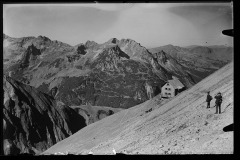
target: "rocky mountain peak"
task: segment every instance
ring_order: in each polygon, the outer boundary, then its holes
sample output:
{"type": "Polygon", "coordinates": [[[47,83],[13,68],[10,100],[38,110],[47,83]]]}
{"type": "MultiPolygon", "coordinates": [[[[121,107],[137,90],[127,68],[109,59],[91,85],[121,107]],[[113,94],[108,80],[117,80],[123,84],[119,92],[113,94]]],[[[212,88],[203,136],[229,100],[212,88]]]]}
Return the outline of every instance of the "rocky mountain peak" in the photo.
{"type": "Polygon", "coordinates": [[[79,46],[86,45],[84,43],[80,43],[76,45],[73,47],[76,48],[79,46]]]}
{"type": "Polygon", "coordinates": [[[143,48],[147,49],[139,43],[132,39],[128,38],[126,39],[122,39],[118,42],[121,44],[124,43],[125,44],[129,44],[133,45],[143,48]]]}
{"type": "Polygon", "coordinates": [[[64,43],[63,42],[56,40],[54,40],[53,43],[60,44],[60,45],[64,43]]]}
{"type": "Polygon", "coordinates": [[[113,45],[115,46],[108,46],[103,49],[103,53],[106,53],[110,55],[113,54],[119,56],[117,57],[121,57],[129,59],[130,57],[120,49],[118,45],[113,45]]]}
{"type": "Polygon", "coordinates": [[[44,41],[51,41],[48,37],[42,36],[41,35],[36,38],[44,41]]]}
{"type": "Polygon", "coordinates": [[[21,39],[20,46],[23,46],[26,42],[30,41],[33,42],[30,40],[35,39],[35,37],[24,37],[21,39]]]}
{"type": "Polygon", "coordinates": [[[137,57],[145,61],[150,62],[151,62],[152,58],[152,55],[151,54],[145,47],[141,46],[141,44],[131,39],[121,39],[119,43],[118,44],[122,51],[123,51],[129,55],[131,57],[137,57]]]}
{"type": "Polygon", "coordinates": [[[94,41],[90,41],[88,40],[85,44],[86,49],[87,48],[92,47],[97,45],[99,44],[94,41]]]}
{"type": "Polygon", "coordinates": [[[106,42],[109,43],[118,44],[119,42],[120,41],[116,38],[112,38],[106,42]]]}
{"type": "Polygon", "coordinates": [[[92,65],[92,68],[96,67],[96,68],[101,70],[104,71],[115,70],[119,70],[118,68],[118,64],[122,63],[124,59],[128,59],[131,58],[118,47],[120,46],[114,45],[110,45],[103,48],[103,49],[97,56],[97,57],[91,65],[92,65]]]}
{"type": "Polygon", "coordinates": [[[139,44],[141,43],[138,43],[134,40],[128,38],[126,39],[121,39],[119,42],[120,45],[125,44],[137,45],[143,47],[139,44]]]}

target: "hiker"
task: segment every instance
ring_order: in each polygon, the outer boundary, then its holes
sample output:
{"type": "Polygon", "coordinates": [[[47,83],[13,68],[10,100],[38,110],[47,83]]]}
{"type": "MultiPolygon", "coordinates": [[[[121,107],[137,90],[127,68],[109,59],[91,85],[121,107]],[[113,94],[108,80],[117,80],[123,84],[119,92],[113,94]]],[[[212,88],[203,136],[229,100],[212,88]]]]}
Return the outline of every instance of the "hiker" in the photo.
{"type": "Polygon", "coordinates": [[[212,96],[210,95],[210,91],[206,92],[208,93],[207,96],[206,100],[207,104],[207,108],[210,108],[210,103],[212,99],[212,96]]]}
{"type": "Polygon", "coordinates": [[[218,110],[219,110],[219,114],[221,114],[221,109],[222,97],[220,92],[215,96],[216,102],[215,100],[216,112],[215,114],[218,114],[218,110]]]}

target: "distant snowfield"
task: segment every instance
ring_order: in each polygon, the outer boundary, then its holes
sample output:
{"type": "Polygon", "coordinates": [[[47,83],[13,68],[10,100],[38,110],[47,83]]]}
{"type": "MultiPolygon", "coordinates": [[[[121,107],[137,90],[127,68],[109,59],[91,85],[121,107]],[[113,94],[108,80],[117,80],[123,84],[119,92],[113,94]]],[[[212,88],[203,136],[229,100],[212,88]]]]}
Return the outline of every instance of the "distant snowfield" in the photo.
{"type": "Polygon", "coordinates": [[[223,128],[228,125],[233,123],[233,62],[222,68],[206,78],[191,88],[178,95],[174,98],[166,100],[160,100],[160,95],[139,105],[119,112],[111,116],[105,118],[84,128],[73,135],[63,140],[41,154],[88,154],[90,151],[94,154],[113,154],[113,147],[118,153],[122,152],[126,154],[229,154],[233,153],[233,132],[224,132],[223,128]],[[223,97],[222,110],[222,114],[215,114],[214,99],[211,103],[211,108],[207,110],[205,100],[207,90],[213,96],[220,91],[223,97]]]}

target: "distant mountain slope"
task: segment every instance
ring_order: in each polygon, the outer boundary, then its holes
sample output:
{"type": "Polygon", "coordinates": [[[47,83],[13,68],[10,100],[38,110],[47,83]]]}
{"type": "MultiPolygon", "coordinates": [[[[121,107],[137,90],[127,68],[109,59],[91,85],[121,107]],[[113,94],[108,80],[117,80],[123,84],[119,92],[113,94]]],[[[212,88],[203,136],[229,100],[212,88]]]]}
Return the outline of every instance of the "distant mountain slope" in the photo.
{"type": "Polygon", "coordinates": [[[119,112],[113,115],[88,126],[53,146],[42,154],[87,154],[91,151],[94,154],[113,154],[113,148],[118,152],[122,152],[126,154],[213,154],[233,154],[233,132],[224,132],[223,128],[233,123],[233,64],[232,62],[206,78],[191,88],[183,92],[174,98],[167,100],[163,100],[158,96],[137,106],[119,112]],[[208,90],[213,96],[220,91],[223,97],[222,110],[222,114],[215,114],[214,102],[212,100],[210,109],[206,109],[206,105],[205,98],[208,90]]]}
{"type": "Polygon", "coordinates": [[[75,46],[71,46],[57,41],[53,41],[46,37],[42,36],[36,37],[12,38],[5,35],[4,40],[4,45],[7,55],[15,56],[12,51],[17,52],[23,50],[16,58],[10,61],[5,56],[4,71],[6,74],[10,72],[12,77],[37,88],[43,92],[48,93],[55,87],[57,91],[54,98],[63,102],[67,105],[85,105],[90,104],[98,106],[106,106],[116,108],[129,108],[145,101],[151,98],[147,95],[146,86],[147,82],[153,89],[152,97],[159,94],[162,86],[167,80],[172,78],[173,75],[181,79],[182,83],[188,88],[194,84],[192,76],[183,70],[180,64],[177,65],[173,59],[169,60],[169,66],[161,63],[143,46],[131,39],[124,39],[118,40],[114,38],[102,44],[99,44],[93,41],[87,41],[85,44],[81,43],[75,46]]]}
{"type": "Polygon", "coordinates": [[[196,46],[198,47],[191,48],[190,51],[191,53],[195,53],[206,59],[216,60],[226,62],[230,62],[232,60],[233,54],[233,49],[232,47],[216,46],[207,46],[209,47],[201,46],[196,46]]]}
{"type": "Polygon", "coordinates": [[[23,84],[9,77],[4,76],[3,79],[4,101],[3,110],[3,126],[4,154],[7,155],[26,153],[38,154],[45,150],[54,144],[60,141],[76,132],[80,129],[86,126],[85,119],[69,107],[61,103],[55,101],[54,98],[44,93],[40,92],[33,87],[23,84]]]}
{"type": "Polygon", "coordinates": [[[192,86],[191,85],[191,83],[187,85],[186,85],[187,81],[186,82],[186,77],[190,79],[191,81],[189,82],[195,82],[192,75],[185,71],[184,65],[183,67],[177,60],[176,60],[170,55],[164,52],[165,51],[159,51],[161,52],[154,53],[153,56],[160,65],[164,68],[170,73],[176,76],[177,77],[179,77],[179,79],[181,82],[185,82],[185,86],[192,86]]]}
{"type": "MultiPolygon", "coordinates": [[[[127,54],[120,50],[119,46],[110,46],[112,47],[107,47],[102,50],[94,57],[93,57],[85,63],[84,67],[90,70],[86,75],[76,77],[72,76],[65,77],[59,82],[58,89],[58,93],[55,98],[60,100],[69,105],[84,105],[90,103],[91,105],[102,106],[107,106],[115,108],[128,108],[143,102],[150,98],[146,94],[145,86],[145,82],[149,81],[153,87],[155,91],[159,87],[164,84],[164,80],[171,76],[168,72],[161,72],[161,77],[167,77],[163,80],[158,77],[152,70],[151,65],[141,62],[131,60],[127,54]]],[[[86,56],[89,56],[87,52],[86,56]]]]}
{"type": "Polygon", "coordinates": [[[191,75],[192,75],[195,81],[198,82],[218,69],[230,62],[233,58],[233,49],[232,47],[220,46],[196,46],[198,45],[190,46],[185,48],[171,45],[165,45],[167,46],[163,46],[149,49],[149,51],[153,53],[157,53],[163,51],[167,54],[169,55],[182,65],[185,71],[186,71],[191,75]]]}

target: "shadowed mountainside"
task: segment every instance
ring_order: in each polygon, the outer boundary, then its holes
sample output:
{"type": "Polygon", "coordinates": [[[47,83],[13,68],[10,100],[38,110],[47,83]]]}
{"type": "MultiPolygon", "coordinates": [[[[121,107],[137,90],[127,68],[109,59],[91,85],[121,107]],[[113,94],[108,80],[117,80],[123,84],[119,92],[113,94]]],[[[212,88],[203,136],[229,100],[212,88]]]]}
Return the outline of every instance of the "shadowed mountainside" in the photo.
{"type": "Polygon", "coordinates": [[[56,102],[54,98],[44,93],[38,91],[33,87],[23,84],[5,75],[3,78],[4,101],[3,110],[3,127],[4,155],[10,155],[21,154],[25,153],[38,154],[45,150],[54,144],[60,141],[76,132],[80,129],[86,126],[85,119],[69,107],[60,102],[56,102]]]}

